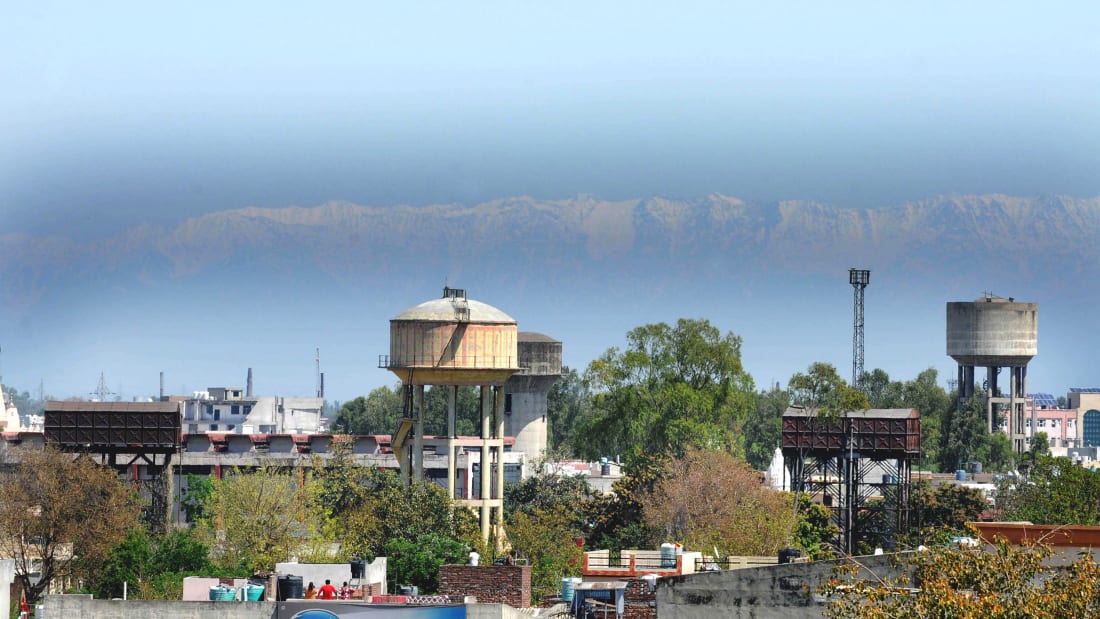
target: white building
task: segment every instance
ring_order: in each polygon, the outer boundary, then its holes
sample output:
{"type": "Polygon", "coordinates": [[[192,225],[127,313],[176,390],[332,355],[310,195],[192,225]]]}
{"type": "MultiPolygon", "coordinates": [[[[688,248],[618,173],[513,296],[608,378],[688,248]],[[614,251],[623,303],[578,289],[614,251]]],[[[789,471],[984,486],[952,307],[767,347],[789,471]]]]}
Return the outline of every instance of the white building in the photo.
{"type": "Polygon", "coordinates": [[[182,399],[182,432],[187,433],[284,434],[307,434],[328,432],[328,420],[323,417],[324,399],[316,397],[251,396],[239,387],[220,387],[194,393],[192,397],[182,399]]]}

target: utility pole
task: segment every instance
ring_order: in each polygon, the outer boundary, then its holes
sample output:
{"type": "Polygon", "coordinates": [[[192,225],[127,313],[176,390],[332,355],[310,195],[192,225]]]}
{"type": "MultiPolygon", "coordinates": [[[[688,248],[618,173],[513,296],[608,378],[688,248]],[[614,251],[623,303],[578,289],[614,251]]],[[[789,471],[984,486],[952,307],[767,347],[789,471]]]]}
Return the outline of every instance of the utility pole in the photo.
{"type": "Polygon", "coordinates": [[[853,341],[852,386],[862,389],[862,378],[864,371],[864,292],[869,282],[869,270],[850,268],[849,273],[849,282],[853,286],[854,294],[853,310],[854,316],[853,341]]]}

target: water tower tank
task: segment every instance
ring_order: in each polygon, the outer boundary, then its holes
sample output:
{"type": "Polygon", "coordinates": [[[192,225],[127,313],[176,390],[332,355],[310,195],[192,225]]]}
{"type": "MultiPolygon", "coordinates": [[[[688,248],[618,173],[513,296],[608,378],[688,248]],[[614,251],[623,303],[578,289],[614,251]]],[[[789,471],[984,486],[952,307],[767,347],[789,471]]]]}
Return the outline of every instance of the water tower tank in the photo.
{"type": "Polygon", "coordinates": [[[1013,298],[1006,299],[989,295],[972,302],[947,302],[947,354],[961,366],[984,367],[1024,367],[1037,353],[1038,304],[1016,302],[1013,298]]]}
{"type": "Polygon", "coordinates": [[[386,366],[407,384],[432,385],[473,385],[502,384],[518,369],[517,336],[517,321],[506,313],[490,305],[466,297],[463,289],[445,288],[443,297],[425,302],[405,310],[390,321],[390,352],[386,366]]]}

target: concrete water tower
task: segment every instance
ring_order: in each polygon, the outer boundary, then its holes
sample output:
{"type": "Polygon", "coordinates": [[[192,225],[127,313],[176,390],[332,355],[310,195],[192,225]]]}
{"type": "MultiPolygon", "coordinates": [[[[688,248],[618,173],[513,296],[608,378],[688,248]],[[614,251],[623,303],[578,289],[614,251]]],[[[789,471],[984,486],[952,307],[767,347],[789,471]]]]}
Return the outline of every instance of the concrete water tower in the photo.
{"type": "Polygon", "coordinates": [[[1024,422],[1026,403],[1026,381],[1027,365],[1037,353],[1037,320],[1038,304],[1017,302],[1012,298],[1006,299],[988,294],[972,302],[949,302],[946,307],[947,339],[947,352],[958,364],[958,384],[960,401],[974,396],[975,367],[986,367],[987,426],[990,433],[997,429],[996,413],[998,404],[1006,407],[1008,426],[1007,431],[1016,452],[1021,453],[1027,449],[1024,422]],[[999,388],[999,374],[1003,368],[1009,371],[1008,392],[1002,394],[999,388]]]}
{"type": "MultiPolygon", "coordinates": [[[[489,541],[491,510],[496,509],[495,524],[503,526],[504,446],[504,383],[518,370],[517,321],[495,307],[467,298],[464,289],[445,287],[441,298],[428,301],[407,309],[390,321],[390,354],[381,356],[380,366],[392,371],[403,383],[407,417],[412,420],[412,447],[411,478],[423,480],[423,418],[425,385],[449,386],[447,418],[448,494],[455,498],[456,394],[458,386],[480,386],[481,417],[480,496],[460,503],[480,510],[483,541],[489,541]],[[495,468],[496,481],[490,477],[495,468]]],[[[402,469],[405,476],[410,473],[408,464],[402,469]]]]}
{"type": "Polygon", "coordinates": [[[526,478],[535,473],[530,466],[542,456],[547,446],[547,404],[548,392],[562,374],[562,343],[543,334],[530,332],[518,332],[518,355],[520,371],[509,378],[504,387],[505,397],[505,435],[515,437],[514,451],[525,453],[522,477],[526,478]]]}

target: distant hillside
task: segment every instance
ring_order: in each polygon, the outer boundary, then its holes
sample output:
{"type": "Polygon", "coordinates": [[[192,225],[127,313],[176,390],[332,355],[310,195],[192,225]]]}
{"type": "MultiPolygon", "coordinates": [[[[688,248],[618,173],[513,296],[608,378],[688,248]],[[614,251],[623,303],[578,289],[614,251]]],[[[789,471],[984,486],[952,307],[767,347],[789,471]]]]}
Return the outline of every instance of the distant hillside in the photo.
{"type": "Polygon", "coordinates": [[[125,230],[113,237],[83,243],[60,237],[0,236],[0,283],[4,312],[16,315],[31,311],[56,284],[95,280],[126,291],[173,281],[203,281],[225,277],[299,276],[326,279],[343,286],[376,285],[400,277],[430,274],[460,279],[474,270],[524,281],[583,284],[595,272],[611,272],[631,283],[751,271],[811,275],[867,265],[908,276],[950,276],[963,268],[1041,278],[1057,272],[1063,279],[1095,274],[1100,256],[1100,198],[981,196],[944,196],[880,209],[854,209],[802,201],[755,205],[720,194],[689,202],[657,198],[609,203],[590,196],[549,202],[520,196],[471,206],[457,205],[371,207],[335,202],[311,208],[245,208],[199,216],[173,228],[148,225],[125,230]]]}

